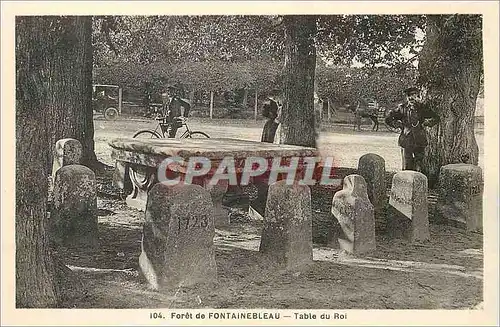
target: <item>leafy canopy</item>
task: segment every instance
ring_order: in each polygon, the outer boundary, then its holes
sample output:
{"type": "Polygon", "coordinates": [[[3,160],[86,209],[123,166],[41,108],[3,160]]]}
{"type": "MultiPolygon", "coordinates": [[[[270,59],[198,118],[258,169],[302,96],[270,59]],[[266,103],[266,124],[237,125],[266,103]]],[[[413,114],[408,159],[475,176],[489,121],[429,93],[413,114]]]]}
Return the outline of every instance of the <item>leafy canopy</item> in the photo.
{"type": "MultiPolygon", "coordinates": [[[[100,16],[95,18],[93,40],[95,52],[94,61],[95,79],[100,82],[123,84],[136,88],[151,87],[158,89],[169,83],[183,84],[187,89],[200,89],[217,91],[244,88],[255,88],[263,90],[275,88],[281,79],[284,53],[284,27],[280,16],[233,15],[229,16],[100,16]]],[[[321,64],[317,70],[319,92],[323,95],[350,100],[365,92],[392,100],[396,95],[383,93],[394,89],[391,85],[405,84],[413,73],[412,64],[424,41],[418,37],[425,24],[425,17],[417,15],[319,15],[317,22],[316,47],[321,64]],[[366,66],[362,70],[351,68],[353,63],[366,66]]]]}

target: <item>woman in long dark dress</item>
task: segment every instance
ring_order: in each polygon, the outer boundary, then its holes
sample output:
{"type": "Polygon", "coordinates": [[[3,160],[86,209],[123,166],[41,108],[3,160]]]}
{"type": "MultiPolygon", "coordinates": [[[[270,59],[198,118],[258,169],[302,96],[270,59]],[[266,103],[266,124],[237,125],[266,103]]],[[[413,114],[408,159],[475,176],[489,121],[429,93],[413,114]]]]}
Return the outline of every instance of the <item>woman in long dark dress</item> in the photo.
{"type": "Polygon", "coordinates": [[[277,121],[279,108],[278,104],[275,100],[270,98],[268,103],[265,103],[263,107],[263,116],[267,118],[267,120],[263,128],[262,136],[261,138],[261,142],[273,143],[276,135],[276,131],[280,123],[277,121]]]}

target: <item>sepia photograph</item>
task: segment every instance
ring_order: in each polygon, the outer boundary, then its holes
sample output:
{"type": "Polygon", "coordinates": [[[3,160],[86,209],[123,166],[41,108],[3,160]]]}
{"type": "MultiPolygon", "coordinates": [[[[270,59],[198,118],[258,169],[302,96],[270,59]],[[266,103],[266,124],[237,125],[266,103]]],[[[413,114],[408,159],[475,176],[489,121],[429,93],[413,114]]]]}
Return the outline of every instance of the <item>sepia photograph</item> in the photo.
{"type": "Polygon", "coordinates": [[[53,324],[60,312],[66,324],[100,323],[87,309],[103,309],[104,321],[125,321],[147,325],[292,325],[313,324],[336,325],[418,322],[428,314],[434,325],[444,323],[445,316],[467,325],[498,325],[498,2],[445,2],[440,6],[417,2],[388,1],[383,8],[364,2],[246,2],[147,2],[91,2],[19,5],[2,2],[2,65],[2,95],[2,290],[2,313],[2,324],[44,325],[40,314],[23,309],[51,309],[43,314],[53,324]]]}

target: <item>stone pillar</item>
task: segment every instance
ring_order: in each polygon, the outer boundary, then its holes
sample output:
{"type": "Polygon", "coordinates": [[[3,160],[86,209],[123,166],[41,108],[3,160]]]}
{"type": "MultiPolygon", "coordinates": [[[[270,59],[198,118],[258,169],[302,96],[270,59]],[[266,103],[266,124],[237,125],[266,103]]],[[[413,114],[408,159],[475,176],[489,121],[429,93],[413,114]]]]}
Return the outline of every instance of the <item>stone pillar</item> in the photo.
{"type": "Polygon", "coordinates": [[[132,183],[130,179],[130,170],[128,166],[125,162],[117,160],[115,162],[115,169],[113,175],[113,185],[118,188],[123,190],[124,193],[128,195],[132,190],[133,188],[132,183]]]}
{"type": "Polygon", "coordinates": [[[349,253],[356,254],[362,254],[371,252],[376,249],[375,230],[374,207],[369,201],[366,182],[362,176],[353,174],[345,177],[342,190],[335,193],[333,198],[331,211],[333,215],[338,221],[345,235],[337,238],[341,249],[349,253]]]}
{"type": "Polygon", "coordinates": [[[81,163],[82,153],[83,149],[81,144],[78,140],[70,138],[64,138],[66,139],[61,139],[56,142],[55,149],[53,164],[52,175],[53,179],[55,179],[55,174],[57,170],[64,166],[81,163]]]}
{"type": "Polygon", "coordinates": [[[256,193],[254,198],[250,199],[249,204],[249,209],[248,213],[251,220],[261,221],[265,219],[264,218],[266,207],[267,200],[268,196],[269,184],[268,186],[269,178],[255,178],[252,184],[256,188],[256,193]]]}
{"type": "Polygon", "coordinates": [[[393,177],[389,202],[392,209],[388,226],[394,238],[402,236],[410,242],[429,240],[430,236],[429,231],[428,208],[428,184],[427,177],[423,174],[419,172],[408,170],[397,172],[393,177]]]}
{"type": "Polygon", "coordinates": [[[264,226],[262,232],[260,247],[260,252],[268,256],[272,261],[285,265],[290,269],[312,263],[312,218],[311,197],[310,188],[306,185],[286,185],[286,180],[274,182],[269,188],[268,195],[264,218],[264,226]]]}
{"type": "Polygon", "coordinates": [[[51,242],[59,245],[70,246],[81,246],[93,248],[98,247],[98,226],[96,184],[95,174],[87,167],[80,165],[69,165],[59,168],[56,172],[55,177],[53,197],[53,205],[49,221],[51,242]]]}
{"type": "Polygon", "coordinates": [[[385,177],[385,160],[377,154],[370,153],[364,155],[359,159],[358,166],[358,174],[363,177],[366,183],[368,197],[377,212],[384,209],[387,199],[385,177]]]}
{"type": "Polygon", "coordinates": [[[173,186],[167,186],[157,182],[152,188],[148,194],[141,246],[141,254],[139,258],[139,265],[142,273],[151,288],[156,290],[216,282],[217,277],[215,251],[213,240],[215,235],[214,218],[214,209],[209,192],[200,185],[190,184],[180,184],[173,186]]]}
{"type": "Polygon", "coordinates": [[[222,227],[230,225],[230,219],[228,210],[222,206],[222,202],[225,194],[228,188],[228,180],[219,180],[216,185],[212,185],[208,184],[211,179],[206,179],[204,182],[204,186],[210,193],[214,206],[214,219],[215,227],[222,227]]]}
{"type": "Polygon", "coordinates": [[[436,213],[438,217],[446,221],[451,222],[470,231],[477,231],[482,232],[482,207],[483,185],[482,169],[478,166],[467,164],[450,164],[441,167],[439,178],[439,187],[438,200],[436,206],[436,213]]]}
{"type": "Polygon", "coordinates": [[[134,168],[130,167],[128,171],[130,177],[132,190],[127,197],[126,200],[127,205],[141,211],[145,211],[147,200],[149,190],[158,182],[157,175],[157,169],[152,167],[147,167],[143,166],[139,167],[135,166],[134,168]]]}

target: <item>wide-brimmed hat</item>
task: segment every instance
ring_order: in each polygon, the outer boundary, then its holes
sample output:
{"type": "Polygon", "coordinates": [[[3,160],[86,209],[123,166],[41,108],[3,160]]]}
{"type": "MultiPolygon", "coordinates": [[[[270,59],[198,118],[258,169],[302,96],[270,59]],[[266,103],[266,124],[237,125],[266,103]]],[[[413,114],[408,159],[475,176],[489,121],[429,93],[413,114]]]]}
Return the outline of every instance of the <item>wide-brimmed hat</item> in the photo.
{"type": "Polygon", "coordinates": [[[414,94],[419,94],[420,92],[419,88],[415,87],[409,87],[404,90],[404,94],[407,96],[414,94]]]}

